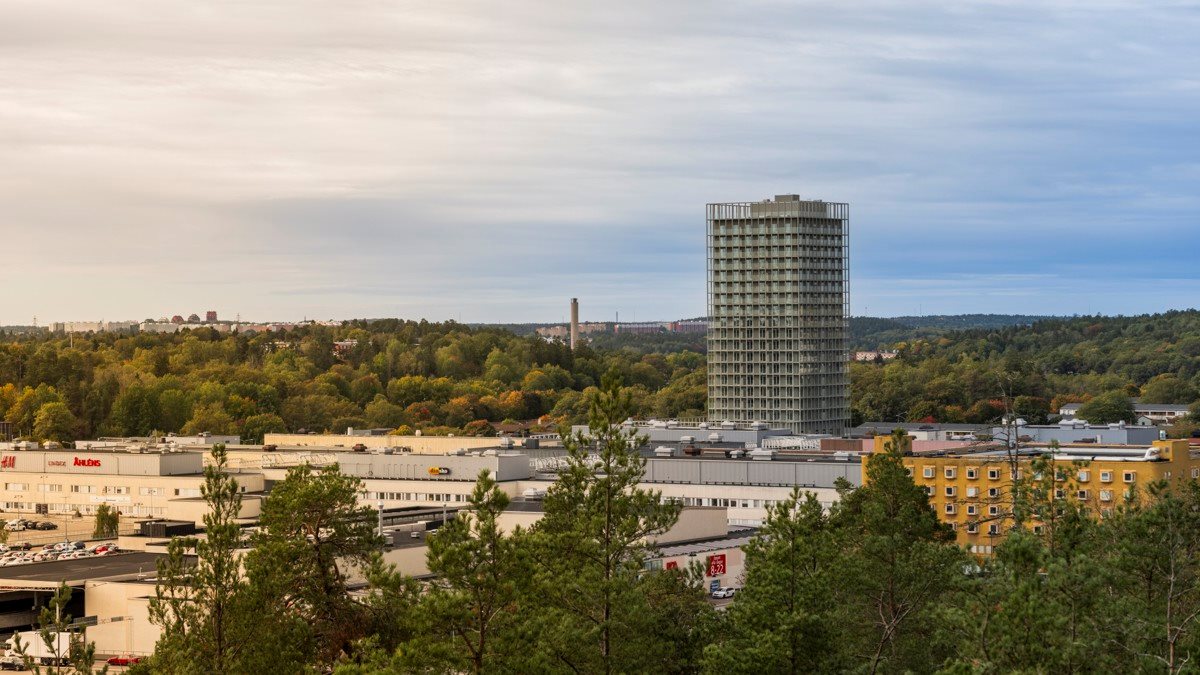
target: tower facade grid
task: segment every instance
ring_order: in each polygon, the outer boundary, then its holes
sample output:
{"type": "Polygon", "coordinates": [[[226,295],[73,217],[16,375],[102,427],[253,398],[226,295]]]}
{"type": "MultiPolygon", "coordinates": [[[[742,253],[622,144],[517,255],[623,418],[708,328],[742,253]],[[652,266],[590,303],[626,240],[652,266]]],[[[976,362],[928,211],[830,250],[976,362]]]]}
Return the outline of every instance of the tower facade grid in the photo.
{"type": "Polygon", "coordinates": [[[845,434],[849,426],[849,283],[849,204],[802,200],[796,195],[781,195],[770,201],[707,204],[708,364],[708,412],[709,420],[742,422],[761,421],[799,433],[845,434]]]}

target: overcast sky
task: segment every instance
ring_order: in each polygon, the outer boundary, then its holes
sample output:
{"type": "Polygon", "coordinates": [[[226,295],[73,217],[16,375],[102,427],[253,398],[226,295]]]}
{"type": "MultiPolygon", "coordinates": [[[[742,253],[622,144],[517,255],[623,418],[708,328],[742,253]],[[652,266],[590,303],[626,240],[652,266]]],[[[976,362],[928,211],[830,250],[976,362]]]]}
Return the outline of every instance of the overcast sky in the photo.
{"type": "Polygon", "coordinates": [[[566,316],[569,296],[580,297],[583,319],[670,319],[704,314],[704,203],[757,200],[782,192],[852,204],[852,311],[872,315],[975,312],[1134,313],[1200,305],[1200,3],[1089,0],[898,2],[558,1],[232,2],[0,0],[0,172],[1,322],[144,318],[208,310],[255,319],[399,317],[481,321],[554,321],[566,316]]]}

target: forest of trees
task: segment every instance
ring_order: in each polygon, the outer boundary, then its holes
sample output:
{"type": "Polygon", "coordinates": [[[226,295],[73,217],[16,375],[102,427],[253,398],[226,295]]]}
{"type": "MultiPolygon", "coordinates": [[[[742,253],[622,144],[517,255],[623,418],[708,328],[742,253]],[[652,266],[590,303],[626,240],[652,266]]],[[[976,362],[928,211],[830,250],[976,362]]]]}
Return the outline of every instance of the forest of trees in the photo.
{"type": "Polygon", "coordinates": [[[208,329],[169,335],[104,333],[74,337],[9,338],[0,343],[0,414],[22,438],[64,441],[102,436],[141,436],[159,433],[239,434],[250,443],[273,431],[344,431],[347,427],[480,435],[494,435],[492,422],[544,419],[549,428],[586,419],[586,393],[598,384],[601,374],[615,369],[630,384],[636,415],[670,417],[703,415],[706,398],[704,356],[688,350],[664,354],[652,350],[579,348],[574,354],[562,344],[488,328],[468,328],[459,324],[384,320],[348,322],[340,327],[311,326],[283,333],[224,335],[208,329]]]}
{"type": "MultiPolygon", "coordinates": [[[[856,419],[881,421],[994,422],[1004,414],[1006,399],[1012,402],[1016,413],[1031,422],[1046,422],[1063,403],[1086,402],[1097,396],[1128,400],[1134,398],[1149,403],[1195,404],[1200,397],[1200,311],[1184,311],[1132,317],[1081,317],[1045,320],[1026,326],[959,331],[934,339],[899,343],[900,358],[886,364],[854,363],[851,368],[853,413],[856,419]]],[[[1193,427],[1182,424],[1179,433],[1190,432],[1193,427]]],[[[1107,416],[1095,422],[1118,421],[1107,416]]]]}
{"type": "MultiPolygon", "coordinates": [[[[249,443],[272,431],[343,431],[348,427],[479,435],[495,434],[493,422],[538,420],[546,429],[586,420],[586,399],[604,373],[614,368],[630,386],[635,417],[702,417],[706,406],[706,373],[702,338],[688,335],[604,336],[572,353],[565,345],[490,327],[393,320],[351,321],[339,327],[314,326],[272,334],[222,335],[210,329],[173,334],[7,337],[0,340],[0,414],[20,436],[40,441],[163,433],[239,434],[249,443]]],[[[1200,312],[1189,311],[1133,317],[1081,317],[1043,320],[1031,325],[946,332],[893,343],[901,357],[886,363],[851,363],[852,421],[997,422],[1009,408],[1032,423],[1047,423],[1064,402],[1088,403],[1092,422],[1132,421],[1131,400],[1192,405],[1200,399],[1200,312]]],[[[860,319],[867,335],[888,335],[896,321],[860,319]]],[[[1186,436],[1200,428],[1200,408],[1171,432],[1186,436]]]]}

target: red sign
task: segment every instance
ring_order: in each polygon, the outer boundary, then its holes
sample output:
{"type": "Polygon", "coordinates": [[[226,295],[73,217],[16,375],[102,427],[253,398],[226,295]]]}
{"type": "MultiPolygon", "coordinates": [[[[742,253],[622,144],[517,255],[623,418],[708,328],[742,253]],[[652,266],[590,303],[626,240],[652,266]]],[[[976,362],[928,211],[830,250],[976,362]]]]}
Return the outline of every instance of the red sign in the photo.
{"type": "Polygon", "coordinates": [[[667,561],[665,564],[664,569],[669,570],[678,568],[678,561],[667,561]]]}
{"type": "Polygon", "coordinates": [[[101,461],[97,459],[81,459],[75,456],[73,466],[82,467],[101,467],[101,461]]]}
{"type": "Polygon", "coordinates": [[[707,561],[708,565],[707,576],[721,576],[726,574],[726,554],[716,554],[708,557],[707,561]]]}
{"type": "Polygon", "coordinates": [[[0,468],[8,469],[11,468],[15,468],[15,456],[7,455],[0,458],[0,468]]]}

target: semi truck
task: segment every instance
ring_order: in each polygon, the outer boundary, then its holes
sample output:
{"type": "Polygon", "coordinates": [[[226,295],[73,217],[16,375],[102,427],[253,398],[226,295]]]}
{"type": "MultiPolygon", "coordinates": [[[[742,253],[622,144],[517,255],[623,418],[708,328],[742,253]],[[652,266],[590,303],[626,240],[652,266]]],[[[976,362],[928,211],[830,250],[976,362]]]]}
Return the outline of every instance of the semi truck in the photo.
{"type": "Polygon", "coordinates": [[[68,632],[51,633],[51,645],[47,645],[39,631],[25,631],[14,634],[7,644],[6,657],[21,657],[16,648],[18,635],[27,656],[35,663],[48,666],[68,666],[71,649],[72,635],[68,632]]]}

